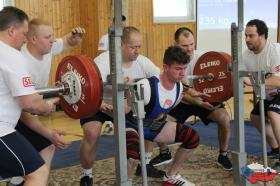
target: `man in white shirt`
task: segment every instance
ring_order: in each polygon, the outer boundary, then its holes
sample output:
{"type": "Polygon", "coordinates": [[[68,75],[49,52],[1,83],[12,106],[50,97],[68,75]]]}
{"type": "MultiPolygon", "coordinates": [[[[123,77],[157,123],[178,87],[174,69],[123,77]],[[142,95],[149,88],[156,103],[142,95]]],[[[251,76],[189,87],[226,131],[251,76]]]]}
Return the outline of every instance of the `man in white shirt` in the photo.
{"type": "MultiPolygon", "coordinates": [[[[110,35],[106,34],[102,36],[99,41],[98,45],[98,49],[99,53],[101,53],[109,50],[109,36],[110,35]]],[[[127,27],[126,19],[127,18],[123,15],[122,14],[122,19],[121,26],[123,29],[126,25],[127,27]]],[[[115,18],[113,18],[113,23],[111,24],[114,24],[115,20],[115,18]]]]}
{"type": "MultiPolygon", "coordinates": [[[[242,56],[242,62],[248,71],[263,71],[267,72],[265,81],[266,91],[266,99],[264,100],[264,104],[265,116],[269,119],[265,126],[266,130],[266,134],[267,140],[272,149],[268,154],[268,157],[279,159],[272,168],[280,172],[280,159],[279,155],[280,145],[280,127],[279,123],[280,119],[280,96],[279,92],[280,84],[280,47],[279,43],[273,43],[267,40],[268,36],[268,29],[264,21],[256,19],[249,21],[246,26],[245,33],[245,39],[247,47],[242,56]]],[[[254,107],[251,113],[251,119],[256,128],[261,132],[260,108],[259,101],[254,107]]],[[[245,77],[245,84],[250,86],[252,85],[249,79],[245,77]]]]}
{"type": "Polygon", "coordinates": [[[14,7],[4,7],[0,12],[0,67],[0,122],[0,175],[2,178],[6,178],[14,176],[25,176],[25,185],[36,185],[40,186],[47,185],[49,171],[44,161],[31,144],[21,135],[14,129],[20,116],[22,110],[35,114],[41,114],[47,116],[56,110],[54,104],[58,102],[59,98],[54,98],[47,101],[43,100],[41,95],[36,93],[32,79],[26,67],[25,59],[19,51],[26,40],[26,36],[28,29],[28,16],[21,10],[14,7]]]}
{"type": "MultiPolygon", "coordinates": [[[[81,43],[82,38],[85,32],[84,28],[77,27],[72,29],[72,31],[63,37],[56,39],[54,37],[53,29],[47,21],[40,19],[32,19],[29,23],[29,30],[27,34],[27,43],[21,48],[21,52],[25,58],[27,67],[36,88],[42,88],[47,87],[48,84],[52,61],[52,57],[63,52],[64,51],[81,43]]],[[[37,116],[31,114],[26,112],[22,112],[21,117],[15,129],[22,134],[34,147],[40,154],[44,160],[48,168],[50,169],[52,160],[55,152],[55,147],[63,149],[67,148],[70,143],[63,140],[61,136],[62,132],[58,130],[51,130],[44,126],[37,116]]],[[[11,183],[19,182],[18,180],[16,181],[14,177],[11,181],[11,183]]]]}
{"type": "MultiPolygon", "coordinates": [[[[106,85],[103,91],[103,102],[101,106],[100,111],[93,116],[86,118],[81,119],[80,122],[82,126],[84,134],[84,137],[81,143],[80,156],[81,162],[83,169],[83,176],[80,181],[80,186],[88,186],[93,185],[92,172],[92,166],[95,159],[96,151],[96,146],[97,140],[100,135],[102,123],[106,121],[112,121],[112,86],[106,85]]],[[[132,81],[137,78],[141,78],[150,77],[154,75],[158,75],[160,73],[160,69],[155,65],[147,58],[139,54],[141,46],[142,41],[142,37],[138,29],[134,27],[125,27],[123,30],[123,34],[121,40],[122,63],[122,67],[123,75],[126,81],[132,81]]],[[[110,75],[110,70],[109,51],[102,53],[94,59],[94,61],[100,70],[103,82],[107,82],[107,76],[110,75]]],[[[161,177],[163,176],[163,173],[155,169],[151,165],[150,169],[156,176],[161,177]]]]}

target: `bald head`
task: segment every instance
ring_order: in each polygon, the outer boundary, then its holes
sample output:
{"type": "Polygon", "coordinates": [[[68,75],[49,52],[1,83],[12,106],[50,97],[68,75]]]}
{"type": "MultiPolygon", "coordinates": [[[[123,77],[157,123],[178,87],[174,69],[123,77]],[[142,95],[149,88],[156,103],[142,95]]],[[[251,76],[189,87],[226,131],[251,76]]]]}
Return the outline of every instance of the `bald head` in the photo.
{"type": "Polygon", "coordinates": [[[127,62],[131,62],[136,60],[140,53],[141,43],[142,45],[142,39],[140,31],[137,28],[129,26],[130,27],[125,27],[123,30],[123,34],[121,39],[122,43],[122,56],[124,61],[127,62]]]}
{"type": "Polygon", "coordinates": [[[190,56],[192,56],[194,52],[195,46],[195,42],[194,38],[193,33],[190,29],[185,27],[178,28],[174,35],[175,45],[179,46],[180,47],[190,56]]]}
{"type": "Polygon", "coordinates": [[[131,40],[131,35],[134,34],[141,35],[140,31],[136,28],[132,26],[127,26],[129,27],[124,27],[123,32],[121,39],[122,43],[126,44],[130,42],[129,41],[131,40]]]}

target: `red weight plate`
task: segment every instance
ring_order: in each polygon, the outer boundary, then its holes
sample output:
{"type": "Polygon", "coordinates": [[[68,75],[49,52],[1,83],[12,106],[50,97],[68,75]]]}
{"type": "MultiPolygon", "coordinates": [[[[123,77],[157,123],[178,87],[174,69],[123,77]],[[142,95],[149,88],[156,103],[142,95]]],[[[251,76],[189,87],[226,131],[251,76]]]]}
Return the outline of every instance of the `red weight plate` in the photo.
{"type": "Polygon", "coordinates": [[[102,101],[103,92],[103,88],[102,79],[98,67],[93,63],[92,63],[90,59],[82,55],[76,55],[74,56],[68,56],[62,59],[58,66],[56,74],[56,82],[60,82],[63,75],[69,71],[74,73],[78,76],[81,83],[82,94],[80,99],[77,103],[73,104],[69,104],[63,97],[63,95],[60,96],[60,103],[62,108],[66,114],[70,117],[75,119],[84,118],[94,114],[98,111],[102,101]]]}
{"type": "Polygon", "coordinates": [[[204,54],[199,58],[194,68],[193,75],[210,75],[214,78],[209,80],[205,79],[199,79],[193,80],[194,88],[199,91],[211,95],[211,97],[204,100],[212,103],[217,102],[221,102],[227,100],[233,96],[233,88],[232,75],[230,71],[228,71],[228,64],[231,63],[231,57],[229,54],[221,52],[215,52],[211,51],[204,54]]]}

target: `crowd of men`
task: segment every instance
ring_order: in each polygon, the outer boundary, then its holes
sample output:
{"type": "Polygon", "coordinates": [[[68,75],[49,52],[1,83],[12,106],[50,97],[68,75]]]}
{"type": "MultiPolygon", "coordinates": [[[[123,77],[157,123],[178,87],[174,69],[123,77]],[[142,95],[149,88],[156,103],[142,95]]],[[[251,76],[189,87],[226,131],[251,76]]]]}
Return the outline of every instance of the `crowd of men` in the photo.
{"type": "MultiPolygon", "coordinates": [[[[44,99],[41,95],[37,94],[35,88],[41,88],[47,85],[51,67],[52,57],[64,51],[81,43],[86,30],[78,26],[72,29],[70,33],[58,39],[54,38],[53,29],[48,22],[41,19],[34,19],[30,20],[25,12],[15,7],[4,7],[0,12],[0,101],[0,177],[5,178],[13,178],[10,184],[19,185],[47,185],[51,164],[56,148],[65,149],[71,144],[63,140],[61,130],[50,130],[42,124],[37,115],[49,116],[55,111],[59,98],[44,99]],[[19,183],[13,183],[13,179],[19,183]]],[[[199,145],[199,133],[194,130],[185,122],[189,117],[194,115],[199,117],[206,127],[211,122],[217,124],[217,130],[219,146],[219,152],[216,163],[226,171],[232,171],[232,164],[228,156],[230,133],[230,117],[222,102],[214,103],[206,102],[203,98],[208,95],[194,90],[192,80],[187,79],[187,75],[192,75],[194,67],[202,53],[195,48],[194,34],[189,28],[183,27],[178,28],[174,34],[174,43],[167,48],[163,55],[163,66],[160,70],[151,60],[140,54],[142,42],[142,35],[136,27],[126,26],[126,17],[122,15],[122,23],[123,33],[121,38],[122,69],[125,82],[132,82],[137,79],[136,90],[140,94],[140,86],[144,91],[145,116],[144,121],[144,134],[146,151],[145,158],[148,176],[162,179],[163,185],[196,185],[179,174],[183,165],[191,155],[192,151],[199,145]],[[181,143],[173,157],[167,145],[168,143],[181,143]],[[160,146],[160,154],[152,156],[154,142],[160,146]],[[156,167],[170,162],[170,168],[165,172],[156,167]],[[183,87],[183,83],[188,85],[187,89],[183,87]]],[[[266,134],[271,150],[267,155],[277,160],[273,168],[280,172],[279,146],[280,142],[280,127],[277,123],[280,119],[280,97],[278,91],[280,84],[280,45],[268,41],[268,28],[262,20],[254,19],[247,23],[245,31],[245,39],[247,48],[243,53],[241,64],[249,71],[265,71],[270,73],[265,79],[266,91],[265,108],[266,122],[266,134]]],[[[107,121],[113,121],[112,114],[113,110],[112,101],[112,86],[106,84],[107,77],[110,73],[110,58],[107,35],[102,36],[98,48],[101,52],[93,61],[99,69],[104,83],[103,101],[99,110],[95,115],[80,119],[80,123],[83,130],[84,136],[81,142],[80,157],[83,174],[80,180],[80,186],[93,186],[93,165],[96,155],[96,145],[101,132],[102,124],[107,121]]],[[[137,121],[132,115],[130,98],[125,96],[125,117],[127,152],[128,168],[128,175],[130,179],[136,166],[136,175],[141,175],[141,167],[139,163],[139,139],[137,121]]],[[[258,101],[251,113],[251,121],[260,132],[261,124],[258,101]]],[[[244,78],[245,85],[252,86],[250,79],[244,78]]]]}

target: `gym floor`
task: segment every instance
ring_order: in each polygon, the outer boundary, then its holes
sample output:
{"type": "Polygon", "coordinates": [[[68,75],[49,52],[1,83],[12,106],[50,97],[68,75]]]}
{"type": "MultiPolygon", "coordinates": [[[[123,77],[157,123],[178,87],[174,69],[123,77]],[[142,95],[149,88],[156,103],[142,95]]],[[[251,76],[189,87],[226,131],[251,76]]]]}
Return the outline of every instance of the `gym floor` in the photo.
{"type": "MultiPolygon", "coordinates": [[[[200,145],[198,149],[194,153],[188,162],[184,165],[184,169],[181,174],[198,185],[216,186],[223,185],[229,186],[234,185],[232,172],[227,172],[220,168],[215,164],[217,156],[218,150],[217,148],[200,145]]],[[[67,117],[63,111],[59,111],[49,117],[40,117],[44,124],[46,126],[51,129],[59,129],[69,134],[63,137],[67,141],[76,141],[81,140],[81,136],[84,134],[78,120],[67,117]]],[[[79,164],[74,166],[68,167],[51,171],[49,186],[68,186],[79,185],[79,177],[81,174],[81,168],[79,164]]],[[[97,161],[94,166],[94,181],[95,185],[114,185],[115,175],[115,168],[114,158],[109,158],[107,159],[97,161]]],[[[245,94],[244,119],[249,119],[250,111],[253,106],[252,101],[252,94],[245,94]]],[[[233,99],[231,99],[226,102],[226,107],[233,120],[233,99]]],[[[149,185],[161,185],[161,179],[149,179],[149,185]]],[[[248,162],[261,162],[262,160],[257,157],[249,156],[248,158],[248,162]]],[[[137,177],[133,177],[133,185],[141,185],[141,178],[137,177]]],[[[280,179],[274,179],[275,180],[269,184],[271,185],[280,185],[280,179]]],[[[163,166],[159,168],[166,170],[168,166],[163,166]]],[[[172,145],[172,150],[176,149],[177,145],[172,145]]],[[[246,88],[245,91],[249,92],[251,89],[246,88]]],[[[4,186],[4,183],[0,183],[0,186],[4,186]]],[[[263,183],[259,183],[255,185],[263,185],[263,183]]],[[[103,125],[103,131],[105,125],[103,125]]]]}

